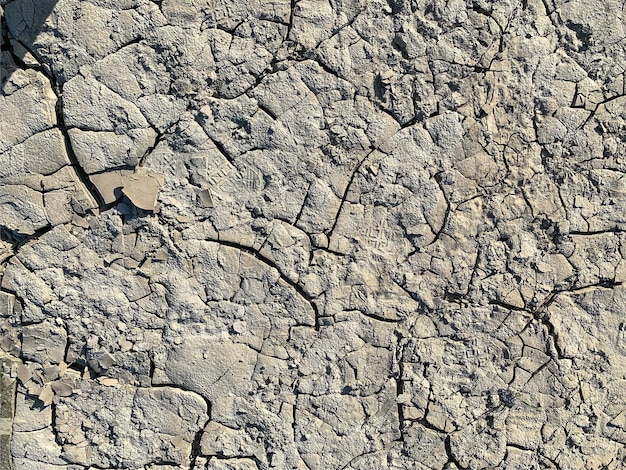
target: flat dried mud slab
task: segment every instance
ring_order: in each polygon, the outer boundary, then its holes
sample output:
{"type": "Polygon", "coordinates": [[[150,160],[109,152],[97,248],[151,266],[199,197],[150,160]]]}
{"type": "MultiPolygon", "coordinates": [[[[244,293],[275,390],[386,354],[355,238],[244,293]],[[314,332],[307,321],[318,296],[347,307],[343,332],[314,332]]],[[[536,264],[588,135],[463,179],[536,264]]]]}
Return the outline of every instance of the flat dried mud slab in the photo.
{"type": "Polygon", "coordinates": [[[619,0],[313,0],[58,0],[2,0],[2,73],[0,104],[0,341],[3,359],[0,383],[0,468],[27,469],[445,469],[620,469],[626,466],[626,158],[625,5],[619,0]]]}

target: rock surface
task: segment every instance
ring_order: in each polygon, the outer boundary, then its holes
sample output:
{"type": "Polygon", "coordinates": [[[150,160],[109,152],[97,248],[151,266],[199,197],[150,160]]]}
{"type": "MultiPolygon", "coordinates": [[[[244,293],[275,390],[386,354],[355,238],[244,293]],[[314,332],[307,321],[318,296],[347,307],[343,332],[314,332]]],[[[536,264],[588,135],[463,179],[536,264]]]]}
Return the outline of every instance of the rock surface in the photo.
{"type": "Polygon", "coordinates": [[[626,82],[626,10],[619,0],[234,0],[2,0],[2,94],[0,98],[0,339],[3,372],[0,378],[0,469],[305,469],[620,469],[626,467],[626,82]]]}

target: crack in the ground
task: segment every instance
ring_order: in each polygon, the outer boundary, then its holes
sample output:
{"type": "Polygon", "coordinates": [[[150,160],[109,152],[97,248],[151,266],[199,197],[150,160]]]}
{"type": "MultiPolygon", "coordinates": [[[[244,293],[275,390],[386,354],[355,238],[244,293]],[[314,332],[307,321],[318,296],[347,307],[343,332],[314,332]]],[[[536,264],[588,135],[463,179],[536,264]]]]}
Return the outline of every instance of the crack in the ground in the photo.
{"type": "Polygon", "coordinates": [[[79,183],[87,190],[93,201],[100,205],[103,203],[99,193],[80,164],[73,148],[64,117],[63,108],[63,94],[54,74],[48,72],[42,63],[36,52],[29,48],[23,43],[13,38],[36,59],[39,64],[37,67],[30,67],[23,62],[14,52],[12,45],[9,42],[10,51],[16,63],[24,69],[33,69],[40,73],[50,84],[51,89],[57,98],[55,109],[56,119],[56,128],[62,133],[66,152],[70,160],[71,165],[75,172],[79,183]]]}
{"type": "Polygon", "coordinates": [[[285,276],[275,262],[264,256],[254,249],[254,248],[230,241],[220,240],[218,236],[218,239],[210,240],[216,243],[236,249],[251,255],[263,263],[277,271],[281,279],[295,290],[298,295],[308,303],[314,314],[315,322],[314,326],[316,330],[320,330],[320,314],[317,306],[315,302],[316,299],[307,293],[302,286],[285,276]]]}
{"type": "MultiPolygon", "coordinates": [[[[518,378],[523,382],[528,373],[529,377],[524,384],[525,387],[534,378],[535,382],[551,363],[556,363],[557,367],[561,365],[565,359],[575,359],[568,356],[564,355],[561,345],[563,338],[558,335],[562,333],[554,326],[560,324],[550,317],[561,312],[555,312],[549,308],[559,295],[581,295],[599,289],[612,289],[623,284],[613,279],[601,279],[597,283],[583,286],[573,285],[565,289],[561,288],[562,284],[558,284],[551,292],[544,286],[536,284],[534,289],[535,297],[529,300],[526,292],[522,292],[522,303],[514,305],[506,301],[500,300],[499,294],[497,289],[489,291],[489,287],[484,287],[482,281],[497,282],[489,279],[491,277],[500,274],[505,271],[510,273],[514,268],[513,263],[519,261],[507,259],[504,263],[507,268],[493,268],[497,260],[491,259],[499,255],[495,251],[491,252],[487,249],[481,250],[480,245],[476,252],[476,257],[473,262],[469,261],[469,266],[462,266],[459,269],[456,265],[452,268],[450,276],[459,276],[460,271],[466,269],[468,275],[471,268],[471,273],[466,289],[461,288],[457,293],[454,288],[450,288],[450,284],[446,285],[447,279],[444,280],[444,285],[440,290],[436,290],[436,295],[431,308],[427,308],[421,299],[421,289],[428,290],[430,287],[426,285],[426,281],[417,287],[413,288],[414,284],[410,284],[411,289],[407,288],[408,282],[403,278],[399,283],[396,279],[392,280],[412,299],[416,300],[419,304],[417,314],[424,314],[433,319],[441,313],[440,304],[443,299],[444,308],[455,307],[450,304],[453,303],[458,304],[459,307],[470,307],[486,310],[491,308],[491,314],[500,309],[506,309],[506,319],[501,322],[499,328],[510,318],[520,316],[524,322],[527,322],[523,329],[516,336],[520,336],[523,331],[529,334],[535,334],[545,343],[549,343],[542,346],[533,346],[531,342],[521,339],[522,344],[522,355],[541,354],[541,363],[537,362],[530,365],[516,365],[512,373],[513,377],[509,384],[516,383],[518,378]],[[483,268],[487,271],[484,278],[480,280],[481,269],[483,268]],[[497,297],[495,301],[487,298],[489,296],[497,297]],[[482,299],[476,300],[476,296],[484,295],[482,299]],[[532,321],[538,327],[530,326],[532,321]],[[524,315],[517,315],[510,312],[516,312],[524,315]],[[535,329],[541,333],[535,333],[535,329]],[[493,263],[492,267],[489,263],[493,263]],[[549,360],[545,361],[546,357],[549,360]],[[483,264],[488,267],[482,266],[483,264]]],[[[429,377],[429,383],[430,391],[426,406],[425,413],[423,418],[415,419],[407,418],[409,408],[405,405],[407,397],[403,396],[411,388],[407,386],[412,379],[405,379],[405,374],[410,378],[410,373],[405,368],[405,364],[402,360],[402,355],[397,348],[395,353],[398,364],[397,376],[393,375],[386,376],[390,381],[395,379],[396,391],[396,400],[398,424],[400,432],[400,438],[393,441],[395,445],[407,446],[412,445],[410,433],[405,429],[410,425],[421,426],[435,433],[442,439],[445,450],[444,458],[448,457],[444,467],[457,468],[461,469],[468,468],[474,468],[474,463],[467,463],[466,458],[463,452],[463,442],[452,441],[455,436],[453,433],[459,431],[465,431],[461,428],[447,433],[448,424],[439,426],[432,423],[438,423],[434,407],[439,404],[439,398],[431,400],[431,395],[433,391],[432,377],[429,377]],[[466,462],[466,467],[461,465],[460,461],[466,462]],[[434,415],[428,415],[431,410],[434,415]]],[[[457,79],[453,73],[461,74],[463,79],[473,73],[478,74],[485,74],[491,70],[495,60],[503,60],[505,50],[508,46],[509,35],[509,30],[512,20],[512,14],[508,19],[507,24],[503,26],[493,15],[497,5],[491,5],[487,3],[470,2],[469,8],[475,12],[490,18],[486,23],[492,20],[495,22],[500,33],[497,39],[493,37],[499,33],[493,28],[488,28],[494,31],[494,35],[490,36],[489,40],[492,41],[487,50],[479,59],[474,66],[463,64],[461,59],[453,58],[437,59],[433,59],[427,54],[427,61],[432,79],[432,84],[437,97],[442,97],[442,92],[436,82],[444,79],[447,72],[437,68],[444,63],[450,64],[463,69],[450,72],[452,83],[453,79],[457,79]],[[492,52],[497,45],[498,52],[489,57],[485,54],[492,52]]],[[[269,75],[304,61],[311,60],[317,64],[321,70],[331,75],[330,82],[333,76],[336,80],[344,80],[356,88],[353,82],[357,83],[356,79],[352,81],[341,76],[344,75],[336,70],[328,64],[333,62],[325,59],[317,46],[312,50],[307,50],[302,46],[293,42],[291,36],[295,36],[294,21],[301,21],[306,25],[307,20],[306,16],[300,17],[295,13],[298,6],[298,0],[290,0],[290,6],[289,19],[288,23],[276,22],[284,25],[281,29],[281,35],[285,25],[287,28],[279,48],[281,54],[287,49],[288,59],[278,59],[279,53],[277,52],[270,64],[254,77],[254,83],[241,94],[251,96],[251,91],[262,84],[264,79],[269,75]]],[[[304,288],[300,281],[294,281],[297,277],[290,277],[288,272],[284,268],[280,269],[281,263],[276,261],[271,256],[260,254],[267,252],[262,250],[268,245],[268,238],[264,241],[262,246],[258,249],[254,248],[258,245],[250,246],[232,241],[220,240],[219,234],[216,239],[206,239],[209,241],[232,248],[249,255],[260,261],[260,262],[276,271],[280,280],[293,289],[298,296],[301,297],[312,310],[315,318],[314,325],[309,324],[303,325],[294,325],[310,327],[314,326],[316,330],[319,330],[323,320],[323,326],[330,325],[335,325],[340,322],[333,323],[332,315],[322,316],[324,313],[318,312],[318,302],[320,302],[321,297],[308,294],[309,290],[304,288]]],[[[443,221],[440,227],[429,225],[434,235],[434,240],[429,244],[432,245],[438,241],[442,241],[434,246],[428,249],[429,253],[423,253],[417,249],[410,253],[405,261],[413,256],[417,257],[411,260],[411,267],[415,266],[414,270],[423,269],[419,263],[423,262],[425,267],[423,272],[430,275],[431,274],[441,278],[446,276],[433,267],[429,267],[429,263],[433,263],[434,255],[431,256],[430,249],[433,253],[436,249],[446,250],[444,241],[447,241],[447,237],[441,237],[448,230],[452,233],[450,219],[453,211],[456,207],[456,203],[453,205],[450,199],[456,200],[456,193],[452,193],[455,197],[450,196],[445,192],[441,178],[442,172],[441,172],[435,174],[434,178],[443,194],[446,204],[445,214],[443,214],[443,221]],[[418,260],[418,255],[423,255],[426,260],[418,260]],[[431,261],[427,260],[430,255],[431,261]]],[[[87,189],[91,194],[95,201],[99,200],[97,190],[92,186],[87,186],[90,182],[89,177],[82,169],[79,164],[77,157],[74,155],[70,138],[68,133],[69,129],[65,126],[63,118],[63,101],[62,90],[59,88],[54,80],[54,74],[47,73],[44,64],[39,64],[41,65],[28,67],[42,73],[50,82],[52,88],[57,96],[57,127],[61,130],[65,142],[66,150],[69,156],[72,166],[76,172],[79,180],[87,189]]],[[[363,144],[363,152],[365,155],[357,159],[351,160],[349,164],[353,168],[347,169],[346,176],[340,183],[335,182],[340,189],[343,184],[346,184],[339,203],[339,207],[332,222],[332,227],[326,231],[326,235],[331,236],[336,232],[336,228],[351,196],[350,192],[354,186],[364,165],[375,151],[384,146],[380,145],[367,147],[363,144]],[[349,173],[350,177],[346,178],[349,173]]],[[[376,109],[381,118],[387,116],[393,119],[395,123],[399,125],[401,130],[417,124],[423,125],[427,117],[426,115],[416,116],[406,122],[406,119],[398,117],[399,113],[395,107],[382,100],[379,100],[374,97],[375,93],[371,94],[363,91],[366,87],[353,91],[356,103],[356,96],[371,104],[371,109],[376,109]],[[385,113],[383,117],[381,113],[385,113]]],[[[48,226],[43,228],[38,232],[31,236],[6,227],[0,227],[0,234],[3,240],[12,246],[14,253],[27,243],[36,240],[54,227],[48,226]]],[[[529,177],[523,173],[519,179],[519,184],[521,188],[515,192],[522,200],[521,207],[525,201],[527,207],[523,208],[523,217],[528,217],[528,212],[533,217],[536,212],[538,216],[548,218],[545,214],[545,212],[536,201],[536,197],[522,186],[534,177],[529,177]]],[[[314,253],[318,250],[336,255],[332,257],[328,256],[324,261],[331,259],[330,263],[347,263],[356,261],[360,261],[366,258],[368,262],[375,262],[374,255],[369,258],[371,253],[352,253],[348,256],[328,248],[322,247],[315,247],[310,250],[311,262],[314,253]]],[[[624,231],[619,224],[604,230],[574,230],[567,232],[567,230],[560,232],[556,230],[547,234],[548,236],[553,235],[552,240],[560,240],[566,236],[577,237],[590,236],[608,234],[622,234],[624,231]]],[[[565,35],[560,29],[561,25],[567,27],[577,33],[578,24],[564,24],[560,14],[555,8],[551,8],[549,4],[549,0],[542,0],[545,10],[546,15],[553,26],[559,41],[562,45],[565,35]]],[[[209,418],[200,430],[196,432],[193,439],[191,452],[189,456],[189,461],[192,468],[196,466],[201,457],[208,457],[201,454],[201,443],[207,423],[211,420],[210,408],[211,404],[207,400],[207,407],[209,418]]],[[[398,333],[404,329],[404,319],[394,320],[359,310],[351,307],[350,311],[358,312],[365,317],[370,319],[387,323],[393,325],[398,341],[398,346],[402,339],[398,333]]],[[[493,420],[493,414],[498,411],[512,407],[513,400],[509,395],[499,394],[501,404],[499,408],[488,405],[487,411],[476,419],[481,419],[479,426],[483,425],[484,417],[486,415],[493,420]]],[[[153,145],[142,155],[138,166],[142,166],[155,148],[165,139],[171,128],[163,132],[160,132],[152,126],[155,131],[157,136],[153,145]]],[[[433,328],[438,332],[434,337],[430,331],[427,334],[426,338],[438,338],[449,337],[458,342],[458,334],[460,326],[452,324],[450,325],[446,323],[446,328],[451,328],[456,332],[449,335],[440,335],[440,327],[436,323],[433,328]]],[[[218,142],[211,138],[218,151],[229,163],[234,164],[240,155],[232,155],[233,152],[228,153],[225,146],[222,141],[218,142]]],[[[590,113],[582,127],[589,123],[591,119],[595,117],[602,106],[625,95],[621,94],[606,99],[600,103],[596,104],[595,109],[590,113]]],[[[353,24],[360,12],[341,26],[337,27],[337,21],[330,33],[330,38],[334,37],[341,31],[353,24]]],[[[217,26],[218,29],[229,32],[229,34],[243,34],[243,27],[244,21],[242,20],[233,28],[229,28],[217,26]]],[[[507,171],[507,175],[514,179],[516,169],[514,165],[504,158],[504,165],[507,171]]],[[[261,105],[258,105],[259,109],[273,119],[280,118],[272,110],[273,108],[261,105]]],[[[560,468],[558,463],[542,456],[541,451],[537,451],[542,464],[549,465],[560,468]],[[546,463],[550,460],[551,464],[546,463]]],[[[154,357],[151,352],[149,356],[150,364],[149,376],[153,380],[156,367],[154,357]]],[[[393,15],[397,13],[405,7],[394,1],[390,3],[389,8],[393,15]]],[[[280,220],[293,226],[297,226],[304,209],[304,201],[294,222],[281,219],[280,220]]],[[[507,443],[506,447],[513,449],[526,452],[533,450],[515,443],[507,443]]],[[[294,440],[296,439],[296,406],[294,406],[291,426],[294,440]]],[[[437,111],[430,116],[446,112],[448,104],[442,104],[437,102],[437,111]]],[[[368,453],[363,453],[352,458],[345,468],[351,467],[361,457],[369,455],[368,453]]],[[[153,384],[152,386],[156,388],[161,387],[170,387],[190,391],[185,388],[170,384],[153,384]]],[[[258,467],[261,463],[251,454],[244,452],[240,456],[234,458],[247,458],[254,459],[258,467]]],[[[535,137],[537,136],[539,123],[535,115],[535,119],[531,119],[533,126],[534,124],[535,137]]],[[[487,121],[494,116],[489,116],[485,112],[485,116],[481,116],[484,120],[480,125],[488,126],[487,121]]],[[[122,46],[123,47],[139,42],[142,38],[134,38],[122,46]]],[[[200,125],[203,125],[203,116],[197,112],[195,118],[200,125]]],[[[566,199],[559,193],[559,197],[562,205],[567,212],[566,199]]],[[[69,345],[69,337],[70,333],[69,328],[65,326],[68,339],[66,346],[66,358],[69,345]]],[[[430,5],[433,21],[438,18],[434,14],[437,7],[430,5]]],[[[489,155],[488,145],[483,145],[481,141],[480,146],[485,153],[489,155]]],[[[69,368],[78,370],[80,366],[78,362],[70,364],[69,368]]],[[[504,457],[497,465],[505,465],[507,462],[507,453],[504,457]]],[[[402,63],[399,67],[404,70],[408,70],[412,66],[402,63]]],[[[216,460],[227,460],[229,459],[221,455],[214,456],[216,460]]],[[[342,305],[336,311],[348,311],[346,306],[342,305]]],[[[515,276],[515,282],[524,283],[520,276],[515,276]]],[[[525,11],[528,6],[527,2],[521,1],[522,7],[525,11]]],[[[520,159],[524,158],[523,152],[515,151],[520,159]]],[[[331,361],[334,360],[330,352],[328,352],[327,360],[331,361]]],[[[173,462],[162,461],[150,463],[169,464],[173,462]]],[[[383,446],[375,451],[388,449],[390,446],[383,446]]],[[[278,353],[276,356],[267,356],[277,359],[282,359],[278,353]]],[[[356,376],[357,369],[352,366],[352,373],[356,376]]],[[[292,332],[290,327],[289,336],[289,341],[292,341],[292,332]]],[[[589,228],[592,226],[590,222],[591,216],[586,222],[589,228]]],[[[331,264],[323,266],[323,269],[332,268],[331,264]]],[[[148,257],[144,257],[144,259],[139,265],[140,268],[148,257]]],[[[448,421],[448,423],[452,422],[453,427],[457,425],[456,421],[448,421]]],[[[541,247],[541,250],[547,251],[553,247],[547,248],[541,247]]],[[[263,146],[255,147],[256,150],[263,150],[263,146]]],[[[105,263],[106,266],[112,267],[112,262],[105,263]]],[[[161,7],[161,2],[152,0],[155,3],[161,7]]],[[[501,126],[499,122],[496,122],[498,131],[501,126]]],[[[507,115],[512,115],[512,111],[507,110],[507,115]]],[[[455,28],[462,28],[462,25],[455,25],[455,28]]],[[[464,140],[468,139],[467,133],[463,137],[464,140]]],[[[170,235],[180,235],[181,231],[170,235]]],[[[450,251],[444,252],[443,256],[447,253],[450,257],[450,251]]],[[[570,403],[566,403],[566,409],[570,407],[570,403]]],[[[313,237],[308,233],[310,242],[313,237]]],[[[384,15],[389,15],[389,11],[385,11],[384,15]]],[[[220,99],[220,96],[213,96],[213,98],[220,99]]],[[[337,195],[342,191],[337,188],[337,195]]],[[[89,370],[96,377],[95,371],[89,370]]],[[[415,97],[413,96],[414,103],[413,104],[415,110],[415,97]]],[[[443,362],[448,366],[447,359],[443,362]]],[[[444,92],[446,84],[442,85],[444,92]]],[[[133,169],[130,167],[124,167],[124,169],[133,169]]],[[[272,278],[275,280],[276,276],[272,274],[272,278]]],[[[303,461],[303,465],[308,466],[306,462],[303,461]]],[[[193,111],[190,107],[186,111],[193,111]]],[[[514,14],[518,11],[517,5],[514,14]]],[[[392,67],[398,66],[395,62],[392,67]]],[[[159,221],[164,224],[163,218],[159,221]]],[[[596,188],[600,190],[599,183],[596,188]]],[[[4,50],[9,50],[5,45],[4,50]]],[[[465,119],[462,126],[466,125],[465,119]]],[[[312,333],[307,330],[307,335],[312,333]]],[[[470,424],[474,423],[477,420],[473,420],[470,424]]],[[[435,12],[439,15],[443,12],[435,12]]],[[[415,95],[415,89],[411,92],[415,95]]],[[[339,283],[346,279],[340,279],[339,283]]],[[[53,423],[53,427],[56,427],[56,423],[53,423]]],[[[495,432],[492,428],[489,432],[495,432]]],[[[532,142],[525,142],[529,145],[532,142]]],[[[367,342],[364,338],[360,338],[364,341],[367,342]]],[[[493,132],[490,128],[488,132],[493,132]]],[[[294,338],[298,337],[294,333],[294,338]]],[[[486,429],[481,429],[481,433],[486,429]]],[[[58,439],[58,434],[54,439],[58,439]]],[[[376,60],[381,59],[377,56],[376,60]]],[[[412,82],[411,87],[415,86],[412,82]]],[[[542,174],[536,173],[535,176],[542,174]]],[[[296,451],[300,452],[299,447],[296,451]]],[[[304,2],[301,6],[304,8],[304,2]]],[[[20,65],[24,67],[25,63],[20,65]]],[[[543,166],[549,166],[547,163],[543,166]]],[[[599,225],[593,225],[594,228],[599,225]]],[[[424,339],[423,336],[418,339],[424,339]]],[[[463,282],[465,281],[466,277],[464,277],[463,282]]],[[[361,37],[361,33],[357,32],[361,37]]],[[[261,66],[257,70],[263,68],[261,66]]],[[[541,230],[545,230],[543,226],[541,230]]],[[[204,302],[205,306],[208,302],[204,302]]],[[[389,406],[393,407],[393,403],[389,406]]],[[[506,145],[503,154],[507,147],[506,145]]],[[[533,219],[532,223],[536,222],[533,219]]],[[[337,431],[333,428],[332,431],[337,431]]],[[[347,430],[346,434],[350,433],[347,430]]],[[[509,251],[505,253],[508,255],[509,251]]],[[[514,300],[509,302],[516,302],[514,300]]],[[[448,417],[445,419],[452,419],[448,417]]],[[[304,446],[307,444],[300,444],[304,446]]],[[[485,187],[478,185],[482,188],[485,187]]],[[[377,201],[374,205],[378,204],[377,201]]],[[[406,10],[408,11],[408,5],[406,10]]],[[[339,300],[343,301],[343,298],[339,300]]],[[[307,316],[307,322],[309,321],[307,316]]],[[[424,379],[426,374],[424,373],[424,379]]]]}

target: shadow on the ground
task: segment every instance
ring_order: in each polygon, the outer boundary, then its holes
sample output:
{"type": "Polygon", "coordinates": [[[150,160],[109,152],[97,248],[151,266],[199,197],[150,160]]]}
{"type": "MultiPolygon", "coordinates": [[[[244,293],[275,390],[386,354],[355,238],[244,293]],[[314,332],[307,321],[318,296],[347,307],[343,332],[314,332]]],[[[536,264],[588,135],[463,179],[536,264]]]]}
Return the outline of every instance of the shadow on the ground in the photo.
{"type": "Polygon", "coordinates": [[[36,38],[59,0],[13,0],[0,7],[1,15],[1,48],[2,52],[1,75],[1,84],[9,78],[14,66],[13,61],[18,66],[22,66],[26,60],[27,51],[32,51],[36,38]]]}

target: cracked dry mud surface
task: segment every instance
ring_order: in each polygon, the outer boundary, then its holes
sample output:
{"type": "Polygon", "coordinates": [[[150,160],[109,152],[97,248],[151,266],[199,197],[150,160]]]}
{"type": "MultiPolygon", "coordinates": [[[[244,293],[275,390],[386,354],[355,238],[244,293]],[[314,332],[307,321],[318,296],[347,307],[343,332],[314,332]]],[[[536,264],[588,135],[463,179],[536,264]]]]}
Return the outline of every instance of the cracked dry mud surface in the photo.
{"type": "Polygon", "coordinates": [[[2,95],[0,99],[0,336],[4,369],[0,383],[0,469],[305,469],[622,469],[626,464],[626,89],[626,5],[620,0],[161,0],[2,0],[2,95]]]}

